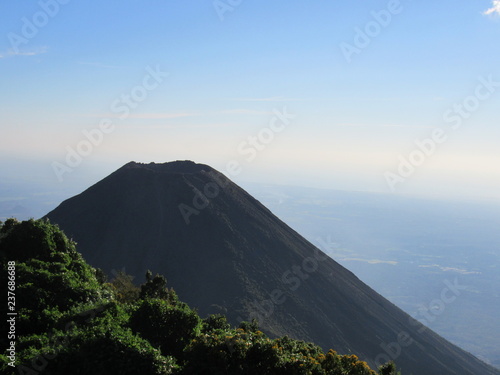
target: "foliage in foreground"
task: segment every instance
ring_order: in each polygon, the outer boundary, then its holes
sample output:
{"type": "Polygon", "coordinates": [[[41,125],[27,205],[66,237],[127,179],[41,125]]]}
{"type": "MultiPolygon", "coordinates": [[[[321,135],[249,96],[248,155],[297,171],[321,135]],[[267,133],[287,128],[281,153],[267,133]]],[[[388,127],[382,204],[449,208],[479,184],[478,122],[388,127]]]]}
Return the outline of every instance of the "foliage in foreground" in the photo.
{"type": "MultiPolygon", "coordinates": [[[[223,315],[212,315],[202,320],[195,311],[179,300],[173,289],[167,289],[164,276],[147,273],[145,283],[136,288],[129,276],[122,273],[108,284],[102,272],[89,266],[77,251],[74,243],[68,239],[60,229],[47,221],[33,220],[22,222],[10,219],[4,224],[0,223],[0,256],[2,263],[2,286],[7,286],[7,261],[16,261],[16,307],[18,314],[16,325],[15,368],[9,365],[13,360],[6,355],[0,355],[0,372],[7,374],[91,374],[102,375],[125,374],[164,375],[217,374],[322,375],[377,375],[367,364],[353,355],[339,355],[332,350],[325,354],[318,346],[286,337],[271,339],[258,330],[256,322],[242,322],[239,328],[231,327],[223,315]]],[[[387,364],[379,369],[379,374],[388,375],[396,374],[395,365],[387,364]]],[[[2,338],[2,347],[7,349],[11,343],[2,338]]],[[[7,323],[2,321],[2,331],[7,333],[7,323]]]]}

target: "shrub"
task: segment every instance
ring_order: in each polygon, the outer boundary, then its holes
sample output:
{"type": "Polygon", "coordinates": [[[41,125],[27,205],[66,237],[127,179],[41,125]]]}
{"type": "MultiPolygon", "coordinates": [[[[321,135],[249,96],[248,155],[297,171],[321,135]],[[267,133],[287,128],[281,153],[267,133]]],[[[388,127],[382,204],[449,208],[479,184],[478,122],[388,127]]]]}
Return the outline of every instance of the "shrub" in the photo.
{"type": "Polygon", "coordinates": [[[147,299],[141,301],[137,309],[132,313],[129,324],[133,331],[139,333],[144,339],[148,340],[154,347],[159,348],[164,355],[172,355],[181,358],[184,347],[195,337],[200,333],[201,325],[201,321],[198,315],[185,304],[175,305],[170,305],[167,301],[159,299],[147,299]]]}
{"type": "Polygon", "coordinates": [[[217,330],[229,330],[231,327],[227,320],[227,319],[224,315],[218,314],[214,314],[210,315],[202,321],[202,333],[206,333],[217,330]]]}

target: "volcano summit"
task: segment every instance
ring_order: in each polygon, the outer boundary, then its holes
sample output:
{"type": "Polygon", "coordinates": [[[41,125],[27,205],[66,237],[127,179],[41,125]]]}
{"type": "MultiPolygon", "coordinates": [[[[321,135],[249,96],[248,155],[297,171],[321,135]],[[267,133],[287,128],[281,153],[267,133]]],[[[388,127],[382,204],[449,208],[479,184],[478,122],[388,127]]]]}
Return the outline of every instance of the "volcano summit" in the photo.
{"type": "Polygon", "coordinates": [[[180,297],[204,316],[213,313],[224,313],[233,324],[256,317],[264,331],[275,336],[285,335],[319,344],[325,349],[332,348],[342,354],[354,353],[373,367],[393,359],[404,374],[500,374],[499,372],[425,327],[374,291],[355,276],[293,230],[245,191],[209,166],[188,161],[178,161],[164,164],[129,163],[80,194],[65,201],[46,216],[78,243],[78,248],[90,264],[109,273],[124,268],[126,272],[142,279],[148,269],[164,275],[180,297]]]}

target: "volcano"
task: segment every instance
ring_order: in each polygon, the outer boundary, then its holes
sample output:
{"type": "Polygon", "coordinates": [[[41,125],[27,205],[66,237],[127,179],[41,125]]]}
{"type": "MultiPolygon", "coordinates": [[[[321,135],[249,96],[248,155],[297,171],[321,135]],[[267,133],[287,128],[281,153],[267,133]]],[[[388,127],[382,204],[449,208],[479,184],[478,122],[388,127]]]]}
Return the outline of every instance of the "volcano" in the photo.
{"type": "MultiPolygon", "coordinates": [[[[45,217],[57,224],[78,243],[78,249],[90,264],[110,274],[122,270],[142,281],[147,270],[164,275],[181,299],[197,309],[201,316],[217,313],[225,314],[233,325],[256,317],[262,330],[273,336],[287,336],[316,343],[326,350],[331,348],[342,354],[355,354],[374,367],[393,359],[404,374],[500,374],[500,372],[444,339],[412,318],[380,295],[280,220],[254,198],[219,172],[208,166],[188,161],[178,161],[163,164],[130,162],[80,194],[65,201],[45,217]]],[[[449,293],[459,286],[450,285],[449,293]]]]}

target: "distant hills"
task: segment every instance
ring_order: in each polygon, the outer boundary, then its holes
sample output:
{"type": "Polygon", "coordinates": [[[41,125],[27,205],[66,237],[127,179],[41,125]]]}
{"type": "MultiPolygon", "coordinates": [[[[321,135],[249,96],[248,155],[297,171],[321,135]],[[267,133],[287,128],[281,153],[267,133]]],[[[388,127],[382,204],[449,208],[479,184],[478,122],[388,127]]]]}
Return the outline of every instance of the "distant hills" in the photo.
{"type": "Polygon", "coordinates": [[[294,338],[312,341],[326,349],[332,348],[343,354],[355,353],[373,368],[393,358],[404,374],[500,374],[496,370],[424,327],[363,283],[353,274],[334,261],[290,228],[250,195],[211,167],[186,161],[161,164],[129,163],[82,193],[64,202],[46,216],[77,242],[79,250],[90,264],[112,274],[122,269],[141,279],[148,268],[166,276],[170,285],[174,285],[179,297],[197,309],[202,317],[212,313],[225,313],[231,323],[257,318],[264,332],[276,336],[288,335],[294,338]]]}

